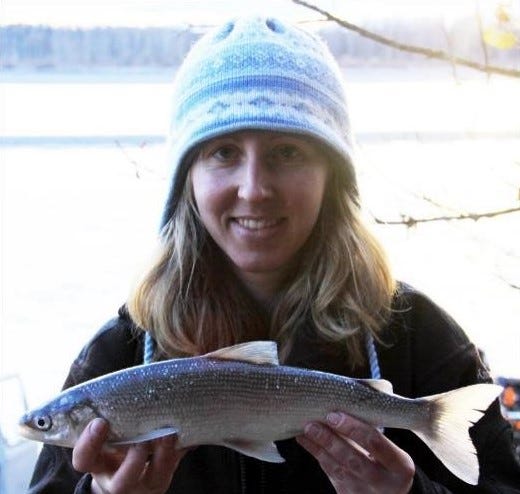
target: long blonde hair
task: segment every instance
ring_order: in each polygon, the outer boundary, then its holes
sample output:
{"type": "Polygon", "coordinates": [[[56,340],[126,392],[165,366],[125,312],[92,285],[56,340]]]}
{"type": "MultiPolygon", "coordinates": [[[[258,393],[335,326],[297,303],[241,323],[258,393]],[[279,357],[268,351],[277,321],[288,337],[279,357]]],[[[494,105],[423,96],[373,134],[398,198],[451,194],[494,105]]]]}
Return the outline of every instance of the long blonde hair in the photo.
{"type": "Polygon", "coordinates": [[[150,332],[163,356],[171,357],[202,354],[214,349],[244,341],[269,338],[278,341],[282,360],[288,355],[296,330],[311,320],[318,334],[329,340],[345,341],[348,356],[352,365],[361,364],[364,358],[362,347],[364,332],[369,332],[375,339],[388,318],[395,285],[385,256],[378,242],[362,222],[356,187],[343,176],[344,166],[332,166],[323,203],[317,223],[303,249],[298,267],[282,289],[271,314],[267,315],[247,292],[233,273],[228,261],[206,231],[199,218],[193,196],[189,173],[181,196],[174,213],[161,233],[157,255],[151,266],[137,284],[127,303],[130,315],[136,324],[150,332]]]}

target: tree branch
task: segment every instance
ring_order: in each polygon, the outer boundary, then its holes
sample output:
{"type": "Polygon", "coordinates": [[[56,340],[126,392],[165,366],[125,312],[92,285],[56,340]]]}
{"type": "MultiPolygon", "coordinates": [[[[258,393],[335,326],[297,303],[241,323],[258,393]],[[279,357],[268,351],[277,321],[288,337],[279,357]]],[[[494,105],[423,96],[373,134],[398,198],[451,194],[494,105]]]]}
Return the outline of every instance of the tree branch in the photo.
{"type": "Polygon", "coordinates": [[[476,221],[483,218],[489,218],[517,212],[520,212],[520,207],[506,209],[482,213],[462,213],[458,215],[449,215],[426,218],[414,218],[410,216],[403,215],[401,220],[391,220],[387,221],[374,216],[374,219],[377,224],[388,225],[404,225],[409,228],[421,223],[437,222],[442,221],[464,220],[468,220],[468,219],[476,221]]]}
{"type": "Polygon", "coordinates": [[[520,290],[520,285],[515,284],[507,281],[508,280],[502,280],[506,282],[509,287],[516,290],[520,290]]]}
{"type": "Polygon", "coordinates": [[[115,142],[116,146],[120,149],[123,154],[128,161],[134,168],[135,175],[137,179],[141,178],[139,169],[139,165],[136,160],[132,159],[129,155],[126,150],[118,139],[116,139],[115,142]]]}
{"type": "Polygon", "coordinates": [[[496,66],[491,66],[483,64],[470,60],[458,57],[454,57],[444,51],[425,48],[401,43],[369,31],[337,17],[329,12],[322,9],[303,0],[291,0],[296,4],[301,5],[317,12],[324,16],[329,20],[334,22],[347,29],[355,32],[364,37],[399,50],[411,53],[418,54],[431,58],[458,64],[464,66],[487,73],[493,73],[513,77],[520,78],[520,70],[496,66]]]}

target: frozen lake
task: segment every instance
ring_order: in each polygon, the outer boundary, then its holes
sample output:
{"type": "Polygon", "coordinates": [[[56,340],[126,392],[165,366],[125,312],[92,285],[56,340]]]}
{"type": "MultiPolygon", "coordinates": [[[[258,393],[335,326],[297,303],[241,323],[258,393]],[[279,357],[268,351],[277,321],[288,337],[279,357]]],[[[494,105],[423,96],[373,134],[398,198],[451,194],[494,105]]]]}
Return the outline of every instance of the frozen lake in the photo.
{"type": "MultiPolygon", "coordinates": [[[[124,302],[131,282],[152,248],[166,187],[164,135],[168,125],[170,74],[165,72],[119,73],[109,71],[95,75],[64,74],[55,79],[45,74],[3,74],[0,78],[1,261],[2,281],[0,374],[17,373],[22,377],[30,406],[54,394],[60,387],[72,360],[90,337],[124,302]]],[[[367,214],[393,221],[404,215],[419,218],[471,212],[482,212],[518,206],[520,179],[520,82],[503,78],[469,77],[456,84],[448,70],[403,71],[346,69],[353,120],[360,142],[358,171],[367,214]]],[[[421,288],[449,311],[486,353],[494,374],[520,377],[520,261],[520,214],[516,213],[486,220],[429,223],[409,229],[403,226],[373,226],[387,248],[398,277],[421,288]]]]}

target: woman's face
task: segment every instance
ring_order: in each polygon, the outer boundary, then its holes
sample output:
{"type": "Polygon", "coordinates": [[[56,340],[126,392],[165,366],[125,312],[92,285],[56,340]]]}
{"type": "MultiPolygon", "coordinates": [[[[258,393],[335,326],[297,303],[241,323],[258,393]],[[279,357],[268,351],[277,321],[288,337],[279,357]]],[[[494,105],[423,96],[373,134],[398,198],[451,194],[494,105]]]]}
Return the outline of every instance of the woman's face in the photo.
{"type": "Polygon", "coordinates": [[[210,235],[231,261],[241,279],[260,297],[268,297],[274,294],[287,271],[311,233],[319,215],[328,174],[328,164],[324,153],[309,140],[292,134],[262,131],[242,131],[216,138],[205,143],[191,170],[191,176],[195,201],[202,221],[210,235]]]}

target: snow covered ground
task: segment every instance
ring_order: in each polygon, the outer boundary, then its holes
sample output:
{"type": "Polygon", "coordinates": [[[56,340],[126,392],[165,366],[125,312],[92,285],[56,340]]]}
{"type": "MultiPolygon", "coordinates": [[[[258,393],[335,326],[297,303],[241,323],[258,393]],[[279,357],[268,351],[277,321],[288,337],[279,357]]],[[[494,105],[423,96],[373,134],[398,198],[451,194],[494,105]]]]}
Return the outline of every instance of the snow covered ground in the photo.
{"type": "MultiPolygon", "coordinates": [[[[170,73],[125,74],[107,73],[94,75],[66,74],[58,78],[31,74],[2,74],[0,94],[1,272],[1,332],[0,375],[18,373],[25,384],[29,405],[36,405],[59,390],[70,363],[88,339],[124,302],[131,282],[153,246],[168,176],[163,138],[168,124],[170,73]]],[[[520,169],[520,113],[514,109],[520,95],[519,82],[500,78],[470,77],[456,84],[446,71],[350,70],[346,70],[353,120],[359,136],[359,177],[367,212],[385,220],[399,219],[401,214],[417,218],[507,208],[519,205],[520,169]]],[[[491,219],[430,223],[409,229],[402,226],[374,226],[387,248],[398,277],[418,286],[448,310],[486,353],[494,374],[520,376],[520,289],[520,217],[518,213],[491,219]]]]}

